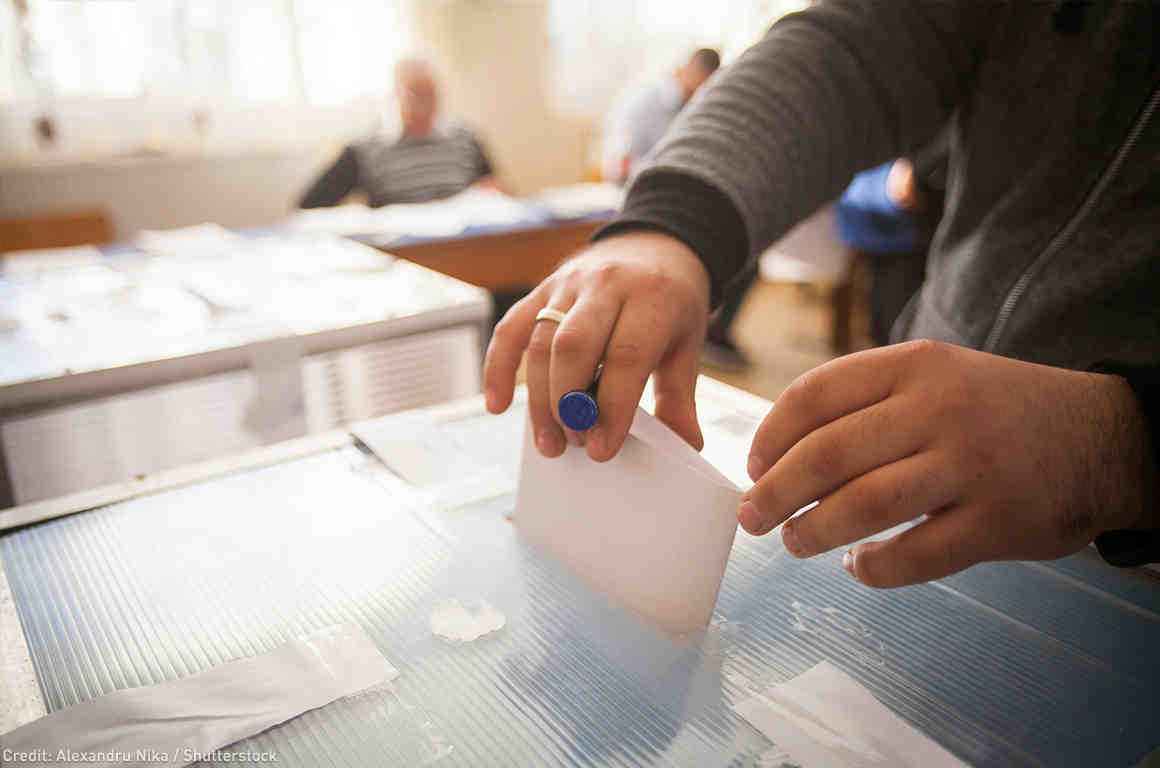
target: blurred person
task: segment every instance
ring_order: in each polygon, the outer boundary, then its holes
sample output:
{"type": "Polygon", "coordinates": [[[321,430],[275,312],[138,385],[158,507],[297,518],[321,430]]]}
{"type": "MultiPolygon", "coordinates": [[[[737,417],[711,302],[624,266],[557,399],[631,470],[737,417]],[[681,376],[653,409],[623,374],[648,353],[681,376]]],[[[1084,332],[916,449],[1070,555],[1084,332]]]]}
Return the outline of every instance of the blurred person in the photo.
{"type": "Polygon", "coordinates": [[[941,215],[945,196],[946,152],[945,134],[935,142],[910,156],[891,161],[856,175],[835,206],[836,221],[840,239],[865,262],[870,275],[870,328],[873,341],[879,345],[888,345],[893,324],[902,314],[905,306],[920,289],[925,275],[926,254],[941,215]]]}
{"type": "Polygon", "coordinates": [[[659,141],[680,111],[720,66],[720,55],[715,49],[703,48],[694,52],[686,63],[661,80],[651,83],[628,95],[611,113],[606,123],[603,141],[602,175],[607,182],[624,183],[630,176],[633,170],[659,141]]]}
{"type": "Polygon", "coordinates": [[[442,120],[439,113],[439,86],[432,67],[422,59],[404,59],[395,66],[395,81],[401,129],[397,135],[370,137],[347,146],[332,165],[313,182],[300,201],[299,208],[335,206],[350,194],[358,192],[366,196],[368,206],[377,207],[397,203],[421,203],[452,196],[473,186],[496,188],[492,163],[479,139],[466,127],[442,120]]]}
{"type": "Polygon", "coordinates": [[[624,443],[644,387],[652,375],[657,417],[697,449],[704,444],[694,404],[698,357],[710,309],[763,249],[848,185],[854,173],[921,148],[949,123],[948,182],[943,216],[929,251],[924,284],[894,326],[893,344],[837,358],[799,377],[777,400],[756,433],[747,458],[753,485],[740,498],[737,521],[754,536],[777,530],[788,554],[805,559],[841,547],[841,564],[854,579],[873,587],[896,587],[937,579],[986,561],[1055,559],[1094,544],[1107,562],[1122,567],[1160,561],[1160,505],[1156,494],[1160,428],[1160,173],[1160,7],[1132,0],[980,3],[975,0],[824,0],[781,20],[683,113],[647,166],[636,173],[620,216],[507,314],[492,336],[483,372],[487,408],[498,414],[511,404],[517,368],[526,349],[529,429],[540,454],[558,457],[572,441],[598,462],[614,458],[624,443]],[[601,362],[597,425],[584,435],[565,431],[556,405],[565,392],[587,387],[601,362]]]}
{"type": "MultiPolygon", "coordinates": [[[[658,143],[681,110],[720,67],[720,55],[715,49],[703,48],[693,53],[687,62],[670,75],[631,94],[612,112],[607,122],[603,143],[603,177],[608,181],[624,183],[658,143]]],[[[702,352],[702,361],[717,369],[735,371],[747,367],[748,361],[732,338],[732,324],[756,275],[754,270],[734,282],[710,322],[702,352]]]]}

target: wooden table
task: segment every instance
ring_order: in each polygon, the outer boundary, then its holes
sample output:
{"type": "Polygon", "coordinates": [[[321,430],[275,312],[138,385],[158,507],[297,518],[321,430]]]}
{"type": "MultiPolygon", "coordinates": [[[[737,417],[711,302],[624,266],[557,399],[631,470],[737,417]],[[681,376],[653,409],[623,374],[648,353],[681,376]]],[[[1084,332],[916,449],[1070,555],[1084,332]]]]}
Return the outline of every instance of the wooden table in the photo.
{"type": "Polygon", "coordinates": [[[560,221],[518,227],[498,232],[474,234],[397,245],[389,243],[375,244],[380,249],[468,283],[495,291],[501,291],[535,286],[553,271],[561,261],[584,246],[595,232],[607,222],[605,218],[587,218],[582,220],[560,221]]]}

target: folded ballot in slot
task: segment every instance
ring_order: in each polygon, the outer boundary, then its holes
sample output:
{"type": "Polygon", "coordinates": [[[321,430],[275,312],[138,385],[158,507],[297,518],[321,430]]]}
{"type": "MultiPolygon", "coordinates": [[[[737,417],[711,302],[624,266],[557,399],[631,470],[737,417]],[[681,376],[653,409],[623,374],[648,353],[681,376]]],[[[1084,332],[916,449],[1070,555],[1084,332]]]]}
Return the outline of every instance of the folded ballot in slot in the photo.
{"type": "Polygon", "coordinates": [[[586,583],[671,632],[684,633],[703,628],[710,621],[735,534],[739,489],[678,436],[646,412],[638,408],[628,439],[616,458],[602,464],[589,459],[583,448],[571,446],[557,459],[542,458],[532,443],[531,430],[526,427],[515,515],[516,524],[526,539],[555,555],[586,583]]]}

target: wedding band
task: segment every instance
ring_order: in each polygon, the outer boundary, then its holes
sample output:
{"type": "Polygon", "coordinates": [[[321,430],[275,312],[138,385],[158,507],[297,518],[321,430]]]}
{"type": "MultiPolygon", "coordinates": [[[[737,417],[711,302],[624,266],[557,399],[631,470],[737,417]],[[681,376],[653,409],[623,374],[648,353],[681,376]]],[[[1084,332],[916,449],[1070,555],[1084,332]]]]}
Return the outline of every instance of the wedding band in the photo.
{"type": "Polygon", "coordinates": [[[566,316],[565,312],[549,307],[545,307],[539,310],[535,318],[536,322],[543,320],[549,320],[558,323],[562,323],[566,316]]]}

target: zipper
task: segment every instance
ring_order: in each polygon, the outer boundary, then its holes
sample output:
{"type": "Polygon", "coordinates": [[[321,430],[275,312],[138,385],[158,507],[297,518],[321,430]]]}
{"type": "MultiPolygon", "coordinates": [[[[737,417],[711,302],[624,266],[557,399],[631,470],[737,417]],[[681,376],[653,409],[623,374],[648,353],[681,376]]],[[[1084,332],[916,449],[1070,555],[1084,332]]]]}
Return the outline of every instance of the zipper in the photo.
{"type": "Polygon", "coordinates": [[[983,347],[983,351],[994,352],[1010,319],[1023,295],[1031,282],[1051,259],[1057,255],[1095,206],[1122,166],[1126,157],[1135,147],[1143,130],[1160,104],[1160,86],[1153,89],[1151,96],[1115,155],[1073,215],[1049,242],[1040,254],[1021,275],[1005,297],[983,347]]]}

